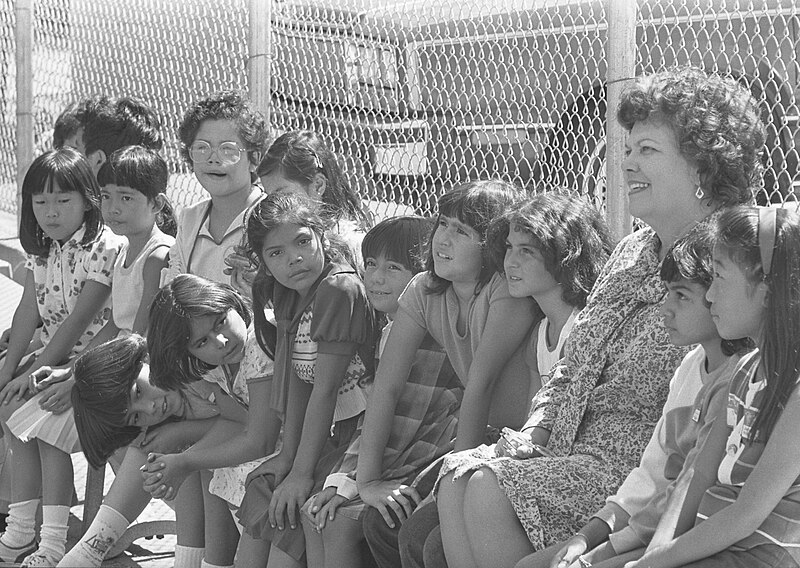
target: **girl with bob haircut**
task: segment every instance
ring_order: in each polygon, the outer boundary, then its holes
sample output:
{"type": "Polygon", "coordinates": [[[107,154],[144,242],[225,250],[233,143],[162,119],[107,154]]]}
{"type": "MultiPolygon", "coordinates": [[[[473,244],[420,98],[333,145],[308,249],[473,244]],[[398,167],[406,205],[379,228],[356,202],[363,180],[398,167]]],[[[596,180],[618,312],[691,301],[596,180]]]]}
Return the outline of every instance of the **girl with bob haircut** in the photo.
{"type": "Polygon", "coordinates": [[[28,255],[23,295],[14,315],[9,342],[0,374],[2,408],[0,415],[7,445],[13,457],[5,462],[12,471],[12,503],[9,508],[9,525],[0,539],[0,558],[4,560],[55,564],[64,554],[73,476],[70,454],[80,448],[70,405],[71,380],[53,384],[43,379],[49,367],[69,364],[90,342],[108,321],[113,267],[122,242],[104,227],[99,205],[99,188],[86,160],[75,149],[63,148],[44,153],[34,160],[23,182],[20,240],[28,255]],[[41,489],[45,497],[41,541],[36,551],[34,524],[41,489]],[[38,346],[31,340],[39,323],[42,327],[38,346]],[[26,401],[22,399],[29,391],[36,395],[26,401]]]}

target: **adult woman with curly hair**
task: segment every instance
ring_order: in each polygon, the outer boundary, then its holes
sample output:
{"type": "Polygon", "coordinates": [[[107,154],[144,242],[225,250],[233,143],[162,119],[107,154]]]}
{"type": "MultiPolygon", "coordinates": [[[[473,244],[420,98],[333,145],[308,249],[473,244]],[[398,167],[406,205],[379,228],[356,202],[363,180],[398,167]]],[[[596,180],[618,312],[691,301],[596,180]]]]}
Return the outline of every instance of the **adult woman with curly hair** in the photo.
{"type": "MultiPolygon", "coordinates": [[[[445,461],[438,486],[438,504],[443,545],[448,565],[461,568],[480,566],[514,566],[523,556],[566,539],[586,523],[638,463],[666,399],[671,376],[687,350],[670,345],[659,312],[667,291],[659,276],[659,264],[673,243],[716,209],[752,201],[752,189],[759,183],[761,168],[759,157],[765,135],[756,104],[748,92],[734,81],[687,68],[646,76],[624,94],[616,116],[630,133],[623,167],[631,212],[648,226],[623,239],[612,254],[574,327],[552,379],[534,396],[529,420],[523,430],[533,451],[521,460],[507,443],[454,454],[445,461]]],[[[620,507],[620,516],[632,513],[620,507]]]]}

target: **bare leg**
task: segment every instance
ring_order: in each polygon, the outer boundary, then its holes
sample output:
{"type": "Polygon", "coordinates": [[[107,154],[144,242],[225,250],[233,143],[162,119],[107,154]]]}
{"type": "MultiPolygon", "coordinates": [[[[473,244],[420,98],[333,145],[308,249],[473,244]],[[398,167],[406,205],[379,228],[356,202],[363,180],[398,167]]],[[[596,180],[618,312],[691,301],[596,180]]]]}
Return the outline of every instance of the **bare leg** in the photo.
{"type": "Polygon", "coordinates": [[[495,474],[489,469],[484,467],[474,473],[468,482],[464,505],[464,512],[467,528],[468,542],[478,566],[495,567],[513,567],[522,558],[534,551],[525,531],[519,521],[511,504],[500,486],[495,474]]]}
{"type": "Polygon", "coordinates": [[[474,568],[478,566],[472,554],[467,537],[467,530],[464,512],[464,503],[467,487],[471,474],[466,474],[453,483],[453,474],[452,472],[443,477],[439,485],[439,492],[437,498],[442,544],[449,565],[467,568],[474,568]]]}
{"type": "Polygon", "coordinates": [[[322,534],[316,531],[316,526],[311,519],[301,512],[301,523],[305,537],[306,557],[307,564],[309,568],[322,568],[326,566],[326,551],[322,534]]]}
{"type": "Polygon", "coordinates": [[[552,561],[558,551],[564,546],[565,542],[560,542],[525,557],[516,564],[515,568],[549,568],[552,561]]]}
{"type": "Polygon", "coordinates": [[[304,564],[297,561],[282,550],[274,546],[271,546],[269,555],[269,559],[267,564],[267,568],[304,568],[304,564]]]}
{"type": "Polygon", "coordinates": [[[38,440],[31,443],[36,447],[40,456],[41,466],[40,472],[46,471],[47,475],[43,477],[43,505],[62,505],[67,506],[71,505],[71,499],[74,487],[74,475],[72,462],[69,454],[43,441],[38,440]]]}
{"type": "Polygon", "coordinates": [[[334,521],[328,521],[322,534],[325,556],[325,568],[362,568],[362,553],[360,545],[364,538],[361,521],[342,516],[337,516],[334,521]]]}
{"type": "Polygon", "coordinates": [[[205,558],[208,563],[220,566],[227,566],[233,564],[239,538],[239,533],[226,501],[208,492],[208,485],[211,475],[210,471],[201,471],[201,479],[205,516],[205,535],[206,549],[205,558]]]}
{"type": "Polygon", "coordinates": [[[240,538],[235,560],[235,568],[266,568],[269,557],[271,545],[269,541],[254,538],[244,532],[240,538]]]}

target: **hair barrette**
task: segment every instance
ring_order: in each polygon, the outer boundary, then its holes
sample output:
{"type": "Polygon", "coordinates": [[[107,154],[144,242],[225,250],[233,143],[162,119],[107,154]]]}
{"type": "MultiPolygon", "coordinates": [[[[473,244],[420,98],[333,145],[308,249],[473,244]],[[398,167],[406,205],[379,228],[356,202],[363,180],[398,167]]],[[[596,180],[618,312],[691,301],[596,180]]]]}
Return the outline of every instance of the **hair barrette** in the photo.
{"type": "Polygon", "coordinates": [[[777,213],[777,208],[771,207],[763,207],[759,209],[758,242],[763,273],[766,278],[770,273],[777,233],[776,219],[777,213]]]}

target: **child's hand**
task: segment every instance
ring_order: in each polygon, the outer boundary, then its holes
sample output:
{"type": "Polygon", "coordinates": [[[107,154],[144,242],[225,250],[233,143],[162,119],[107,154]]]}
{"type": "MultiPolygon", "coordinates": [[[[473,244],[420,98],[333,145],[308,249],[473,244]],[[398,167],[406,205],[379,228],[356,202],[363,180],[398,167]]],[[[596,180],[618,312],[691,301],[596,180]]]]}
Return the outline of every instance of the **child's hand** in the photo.
{"type": "Polygon", "coordinates": [[[41,392],[51,385],[57,383],[67,380],[71,377],[72,371],[70,367],[61,368],[57,367],[43,366],[38,369],[29,375],[29,390],[34,393],[41,392]]]}
{"type": "Polygon", "coordinates": [[[274,477],[273,487],[277,487],[283,480],[291,469],[292,463],[281,453],[278,454],[268,459],[254,469],[247,475],[245,483],[246,487],[254,479],[261,476],[274,477]]]}
{"type": "Polygon", "coordinates": [[[252,285],[258,270],[252,266],[248,257],[237,252],[234,252],[224,258],[224,262],[226,266],[223,270],[223,273],[231,276],[231,285],[248,298],[252,295],[252,285]]]}
{"type": "Polygon", "coordinates": [[[587,541],[585,537],[581,535],[574,535],[568,539],[564,545],[554,555],[550,564],[550,568],[566,568],[572,565],[587,549],[587,541]]]}
{"type": "Polygon", "coordinates": [[[324,530],[327,521],[335,521],[335,513],[339,506],[349,501],[344,497],[337,494],[335,487],[328,487],[319,493],[311,497],[304,506],[303,509],[313,521],[316,527],[317,532],[324,530]]]}
{"type": "Polygon", "coordinates": [[[306,501],[313,487],[313,478],[289,473],[275,489],[268,510],[270,526],[279,530],[284,530],[284,519],[288,517],[288,523],[291,529],[297,528],[297,514],[300,508],[306,501]]]}
{"type": "Polygon", "coordinates": [[[20,375],[7,383],[0,392],[0,399],[3,404],[8,404],[13,399],[21,400],[28,391],[29,387],[29,381],[27,375],[20,375]]]}
{"type": "Polygon", "coordinates": [[[143,478],[143,489],[150,493],[152,497],[170,500],[176,496],[180,486],[191,472],[185,467],[181,454],[163,454],[149,453],[147,459],[147,463],[141,467],[143,478]]]}
{"type": "Polygon", "coordinates": [[[47,387],[44,392],[40,401],[40,407],[42,410],[49,411],[55,414],[60,414],[72,408],[71,393],[74,382],[73,380],[64,380],[61,382],[54,383],[47,387]]]}
{"type": "Polygon", "coordinates": [[[422,499],[415,488],[392,481],[383,481],[377,480],[368,483],[359,488],[359,493],[364,503],[377,509],[381,514],[389,527],[394,528],[394,522],[389,511],[393,511],[401,522],[410,516],[422,499]]]}

